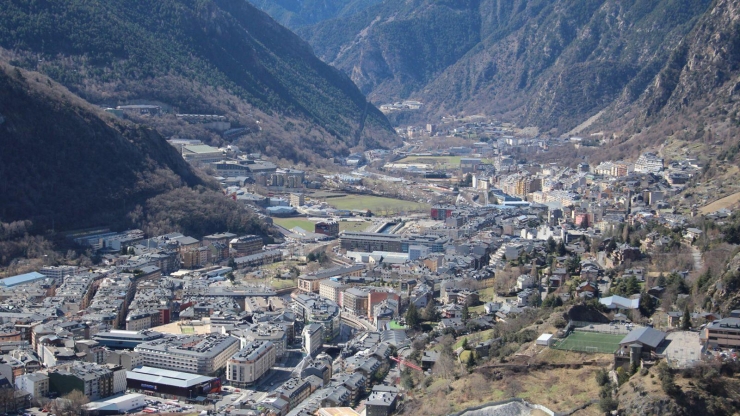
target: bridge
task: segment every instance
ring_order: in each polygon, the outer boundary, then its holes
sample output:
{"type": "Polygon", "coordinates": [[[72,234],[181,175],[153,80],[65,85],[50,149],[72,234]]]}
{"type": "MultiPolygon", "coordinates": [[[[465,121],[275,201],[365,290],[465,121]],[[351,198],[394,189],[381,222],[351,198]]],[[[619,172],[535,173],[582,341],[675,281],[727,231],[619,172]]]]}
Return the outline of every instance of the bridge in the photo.
{"type": "Polygon", "coordinates": [[[342,322],[356,329],[363,331],[376,331],[376,329],[373,325],[366,321],[344,314],[342,314],[341,317],[342,322]]]}

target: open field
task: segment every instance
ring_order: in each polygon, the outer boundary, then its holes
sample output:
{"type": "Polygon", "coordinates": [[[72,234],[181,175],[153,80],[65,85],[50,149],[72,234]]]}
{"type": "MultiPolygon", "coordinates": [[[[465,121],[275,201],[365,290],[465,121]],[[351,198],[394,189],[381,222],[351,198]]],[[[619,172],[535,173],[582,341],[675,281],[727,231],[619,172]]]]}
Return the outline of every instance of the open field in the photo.
{"type": "Polygon", "coordinates": [[[728,208],[740,202],[740,192],[733,194],[726,197],[713,202],[699,209],[702,214],[707,214],[723,209],[728,208]]]}
{"type": "Polygon", "coordinates": [[[493,329],[476,332],[469,335],[458,338],[453,346],[453,350],[462,347],[464,339],[468,339],[468,343],[482,342],[491,339],[494,333],[493,329]]]}
{"type": "Polygon", "coordinates": [[[315,223],[304,218],[273,218],[274,223],[283,227],[289,230],[295,227],[300,227],[307,231],[313,232],[315,223]]]}
{"type": "Polygon", "coordinates": [[[402,164],[423,163],[432,165],[436,165],[452,167],[459,167],[461,158],[463,158],[459,156],[410,156],[394,162],[394,164],[402,164]]]}
{"type": "MultiPolygon", "coordinates": [[[[398,164],[427,164],[436,168],[443,168],[452,169],[460,167],[460,162],[462,158],[475,158],[471,156],[409,156],[392,163],[395,165],[398,164]]],[[[481,159],[481,163],[492,163],[492,161],[488,159],[481,159]]]]}
{"type": "Polygon", "coordinates": [[[396,199],[366,195],[348,195],[343,197],[328,199],[328,203],[338,209],[355,210],[371,210],[374,214],[389,215],[397,214],[402,212],[417,211],[424,211],[430,209],[430,205],[420,203],[396,199]]]}
{"type": "Polygon", "coordinates": [[[266,286],[271,287],[276,290],[286,289],[292,287],[297,287],[297,279],[265,278],[260,279],[247,279],[243,282],[249,285],[262,285],[266,286]]]}
{"type": "Polygon", "coordinates": [[[343,231],[364,232],[363,231],[372,224],[372,222],[360,221],[339,221],[339,228],[340,232],[343,231]]]}
{"type": "Polygon", "coordinates": [[[565,339],[556,343],[553,348],[564,350],[584,352],[603,353],[607,354],[612,353],[618,349],[619,343],[624,337],[624,335],[619,335],[574,331],[565,339]]]}

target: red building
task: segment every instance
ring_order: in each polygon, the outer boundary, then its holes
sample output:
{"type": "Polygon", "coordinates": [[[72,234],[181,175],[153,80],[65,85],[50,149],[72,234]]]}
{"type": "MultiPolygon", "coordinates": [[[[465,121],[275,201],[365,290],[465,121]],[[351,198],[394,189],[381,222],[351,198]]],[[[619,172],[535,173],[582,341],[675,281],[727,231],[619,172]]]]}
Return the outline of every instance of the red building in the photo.
{"type": "Polygon", "coordinates": [[[337,237],[339,233],[339,226],[338,222],[334,221],[328,221],[324,222],[319,222],[315,224],[315,228],[314,233],[322,234],[333,237],[337,237]]]}
{"type": "Polygon", "coordinates": [[[431,218],[435,220],[441,220],[443,221],[452,216],[453,213],[457,207],[449,205],[447,206],[436,205],[431,208],[431,218]]]}

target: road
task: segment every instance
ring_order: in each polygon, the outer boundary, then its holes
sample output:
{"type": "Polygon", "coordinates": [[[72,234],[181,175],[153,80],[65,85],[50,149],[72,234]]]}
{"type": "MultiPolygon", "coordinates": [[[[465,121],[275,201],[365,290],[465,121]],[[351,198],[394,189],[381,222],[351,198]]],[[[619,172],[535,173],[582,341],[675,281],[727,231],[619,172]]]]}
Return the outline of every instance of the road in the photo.
{"type": "Polygon", "coordinates": [[[704,264],[701,251],[696,247],[692,246],[690,246],[692,253],[693,262],[695,271],[699,272],[704,269],[704,264]]]}

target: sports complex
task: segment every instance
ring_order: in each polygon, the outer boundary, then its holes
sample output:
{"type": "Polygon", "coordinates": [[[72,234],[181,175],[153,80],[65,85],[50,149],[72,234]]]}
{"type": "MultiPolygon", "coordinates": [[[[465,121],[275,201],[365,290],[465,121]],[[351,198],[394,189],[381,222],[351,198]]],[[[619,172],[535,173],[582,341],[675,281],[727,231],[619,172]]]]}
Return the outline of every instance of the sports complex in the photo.
{"type": "Polygon", "coordinates": [[[615,334],[595,332],[588,332],[579,330],[571,331],[566,338],[557,341],[550,348],[570,351],[574,351],[590,353],[597,353],[612,354],[619,348],[620,342],[625,336],[624,334],[615,334]]]}

